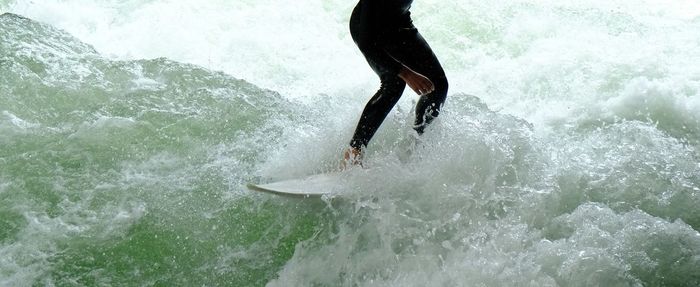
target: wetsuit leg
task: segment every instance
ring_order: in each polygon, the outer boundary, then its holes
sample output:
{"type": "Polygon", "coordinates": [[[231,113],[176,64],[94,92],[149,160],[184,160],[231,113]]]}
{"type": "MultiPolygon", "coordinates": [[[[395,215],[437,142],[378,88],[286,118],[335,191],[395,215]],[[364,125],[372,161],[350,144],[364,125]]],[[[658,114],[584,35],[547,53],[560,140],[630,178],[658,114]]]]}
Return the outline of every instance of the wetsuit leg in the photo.
{"type": "Polygon", "coordinates": [[[393,107],[398,101],[405,88],[405,82],[398,75],[397,66],[404,65],[425,76],[433,82],[435,89],[432,93],[421,97],[416,108],[416,119],[413,127],[419,134],[423,133],[425,126],[438,116],[447,94],[448,84],[443,70],[438,60],[427,43],[414,27],[406,28],[383,34],[381,42],[358,44],[360,33],[367,33],[371,31],[359,31],[358,17],[359,5],[353,12],[350,23],[351,34],[372,69],[379,75],[381,82],[381,87],[365,107],[350,144],[353,148],[360,149],[366,146],[393,107]]]}
{"type": "Polygon", "coordinates": [[[403,80],[396,75],[388,74],[384,74],[381,78],[381,84],[380,88],[365,106],[350,144],[352,148],[361,149],[367,145],[382,123],[391,110],[400,98],[405,88],[406,84],[403,80]]]}
{"type": "Polygon", "coordinates": [[[446,98],[448,89],[448,82],[443,69],[437,58],[428,44],[420,34],[416,28],[405,28],[392,35],[391,38],[383,48],[390,56],[410,69],[427,77],[434,84],[434,91],[426,95],[420,97],[416,107],[416,116],[414,128],[419,134],[423,133],[425,126],[438,116],[446,98]]]}
{"type": "Polygon", "coordinates": [[[361,116],[354,134],[350,143],[351,147],[358,149],[365,148],[393,107],[399,100],[405,88],[406,84],[402,79],[398,77],[396,70],[400,64],[382,49],[382,44],[377,42],[369,43],[362,43],[358,40],[362,37],[361,33],[374,33],[377,31],[361,31],[360,26],[360,11],[361,7],[359,4],[353,12],[350,22],[350,31],[352,36],[370,66],[376,74],[380,77],[381,85],[379,89],[369,101],[366,105],[361,116]]]}

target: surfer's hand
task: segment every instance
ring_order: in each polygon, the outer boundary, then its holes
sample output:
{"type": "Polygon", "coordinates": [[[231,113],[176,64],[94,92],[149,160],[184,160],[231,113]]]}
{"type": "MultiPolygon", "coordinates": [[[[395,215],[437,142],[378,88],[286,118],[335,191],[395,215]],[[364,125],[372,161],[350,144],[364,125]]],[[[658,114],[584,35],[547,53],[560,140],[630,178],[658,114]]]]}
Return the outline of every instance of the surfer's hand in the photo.
{"type": "Polygon", "coordinates": [[[403,66],[398,76],[405,81],[408,86],[415,91],[418,95],[422,96],[426,95],[430,93],[434,90],[434,86],[432,82],[426,77],[403,66]]]}

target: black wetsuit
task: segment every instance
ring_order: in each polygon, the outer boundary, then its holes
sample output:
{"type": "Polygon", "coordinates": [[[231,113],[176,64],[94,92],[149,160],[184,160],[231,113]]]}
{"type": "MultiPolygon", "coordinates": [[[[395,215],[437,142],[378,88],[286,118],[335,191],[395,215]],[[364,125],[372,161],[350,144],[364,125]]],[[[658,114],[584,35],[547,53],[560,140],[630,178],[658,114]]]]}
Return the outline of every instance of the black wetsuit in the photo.
{"type": "Polygon", "coordinates": [[[425,126],[438,115],[447,95],[448,83],[444,72],[437,58],[427,43],[414,26],[411,19],[409,9],[413,0],[360,0],[353,12],[350,21],[350,31],[352,37],[371,67],[379,77],[381,81],[381,87],[366,105],[350,144],[353,148],[360,149],[366,146],[390,111],[397,102],[405,89],[406,83],[397,75],[403,65],[428,78],[434,84],[434,91],[421,97],[416,108],[415,130],[422,135],[425,126]]]}

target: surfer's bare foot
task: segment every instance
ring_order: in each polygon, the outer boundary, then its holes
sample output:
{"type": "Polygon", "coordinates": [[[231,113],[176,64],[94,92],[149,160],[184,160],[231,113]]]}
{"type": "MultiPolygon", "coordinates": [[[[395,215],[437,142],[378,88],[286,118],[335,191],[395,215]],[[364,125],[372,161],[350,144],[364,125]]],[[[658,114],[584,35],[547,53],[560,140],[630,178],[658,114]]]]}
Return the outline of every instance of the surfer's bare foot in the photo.
{"type": "Polygon", "coordinates": [[[351,147],[344,151],[343,158],[340,165],[341,170],[344,170],[352,166],[362,166],[362,159],[363,155],[362,150],[351,147]]]}

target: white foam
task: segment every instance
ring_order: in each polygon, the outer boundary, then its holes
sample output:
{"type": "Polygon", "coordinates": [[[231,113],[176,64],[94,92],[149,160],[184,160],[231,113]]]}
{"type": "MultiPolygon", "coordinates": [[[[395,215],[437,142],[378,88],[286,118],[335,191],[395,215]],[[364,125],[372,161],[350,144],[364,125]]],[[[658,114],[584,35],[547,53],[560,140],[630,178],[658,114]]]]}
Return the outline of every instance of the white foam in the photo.
{"type": "MultiPolygon", "coordinates": [[[[637,285],[647,283],[650,277],[673,279],[664,272],[674,264],[661,254],[651,255],[657,246],[687,259],[681,268],[692,268],[699,248],[697,231],[677,217],[697,223],[698,183],[697,147],[676,137],[679,122],[697,130],[700,101],[700,54],[698,6],[689,1],[631,0],[535,1],[417,0],[413,9],[416,23],[444,63],[453,91],[442,116],[407,158],[400,155],[411,147],[411,97],[404,98],[374,139],[366,157],[371,172],[353,174],[355,181],[341,203],[329,202],[331,228],[320,227],[314,238],[296,246],[295,252],[271,286],[308,285],[417,286],[441,285],[532,286],[574,285],[584,281],[602,285],[637,285]],[[683,249],[665,242],[682,242],[683,249]],[[479,99],[455,92],[477,94],[479,99]]],[[[115,59],[166,57],[218,70],[280,92],[283,96],[307,104],[308,112],[286,123],[288,129],[257,159],[268,161],[254,167],[262,176],[294,177],[334,166],[354,127],[363,104],[377,86],[376,79],[348,36],[347,22],[353,2],[343,1],[264,0],[260,1],[126,1],[48,0],[40,2],[19,0],[8,9],[65,29],[115,59]]],[[[182,161],[164,153],[139,163],[123,164],[122,184],[176,184],[186,190],[194,183],[182,161]]],[[[0,260],[39,249],[38,262],[21,273],[17,261],[4,260],[0,270],[15,272],[10,283],[27,282],[49,267],[43,256],[57,252],[38,240],[2,247],[0,260]]],[[[240,180],[240,170],[248,167],[237,158],[236,147],[260,144],[255,134],[237,142],[215,146],[210,164],[240,180]]],[[[65,216],[54,219],[32,213],[26,233],[38,236],[47,230],[53,237],[41,239],[52,243],[63,235],[86,230],[68,228],[65,216]]],[[[227,265],[237,258],[254,258],[264,246],[223,248],[215,266],[227,265]]],[[[77,136],[90,129],[128,128],[134,124],[131,118],[105,117],[83,124],[77,136]]],[[[146,211],[137,207],[107,211],[114,226],[128,226],[146,211]]],[[[134,83],[139,87],[158,89],[158,83],[145,78],[134,83]]]]}
{"type": "Polygon", "coordinates": [[[174,60],[196,64],[215,70],[223,70],[235,76],[281,92],[290,97],[301,97],[305,95],[333,91],[358,84],[345,80],[359,74],[371,73],[351,41],[347,29],[347,24],[333,17],[347,13],[352,4],[309,2],[301,5],[296,1],[258,1],[254,4],[243,2],[196,1],[192,2],[170,1],[151,1],[143,3],[116,1],[97,2],[89,1],[65,1],[49,0],[40,2],[18,1],[11,6],[10,10],[54,25],[93,45],[102,53],[121,59],[166,57],[174,60]],[[327,9],[338,9],[336,13],[328,13],[327,9]]]}
{"type": "Polygon", "coordinates": [[[2,115],[6,117],[12,124],[21,129],[26,129],[33,128],[39,126],[39,124],[29,122],[22,119],[13,114],[8,111],[2,111],[2,115]]]}

